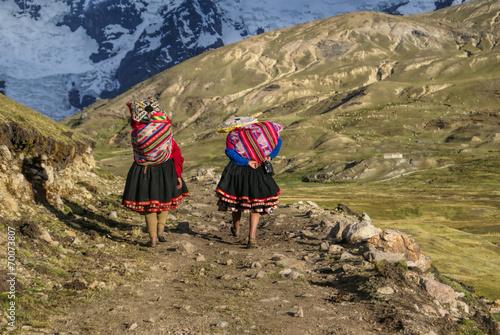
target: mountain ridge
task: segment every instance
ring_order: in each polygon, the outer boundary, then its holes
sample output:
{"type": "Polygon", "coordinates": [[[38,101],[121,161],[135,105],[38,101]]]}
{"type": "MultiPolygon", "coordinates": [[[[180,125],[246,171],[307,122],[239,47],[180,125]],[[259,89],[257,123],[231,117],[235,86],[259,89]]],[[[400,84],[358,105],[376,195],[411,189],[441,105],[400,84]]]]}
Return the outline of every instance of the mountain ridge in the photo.
{"type": "Polygon", "coordinates": [[[291,4],[285,1],[266,2],[261,0],[249,2],[215,1],[171,1],[167,4],[160,1],[144,1],[140,2],[109,0],[77,1],[3,0],[0,15],[5,28],[0,35],[6,50],[0,66],[0,91],[13,99],[57,120],[70,116],[99,98],[110,98],[122,93],[132,86],[171,66],[204,52],[264,32],[345,12],[359,10],[372,10],[395,14],[406,14],[433,10],[461,3],[467,0],[440,1],[420,0],[382,2],[365,0],[355,4],[330,0],[312,2],[298,1],[291,4]]]}

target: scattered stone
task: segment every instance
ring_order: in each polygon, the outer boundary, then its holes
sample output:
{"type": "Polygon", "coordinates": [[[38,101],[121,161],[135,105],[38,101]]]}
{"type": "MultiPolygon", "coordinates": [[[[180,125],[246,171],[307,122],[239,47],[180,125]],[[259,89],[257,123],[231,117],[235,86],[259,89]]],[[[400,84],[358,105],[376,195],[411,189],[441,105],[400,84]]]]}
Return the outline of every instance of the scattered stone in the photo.
{"type": "Polygon", "coordinates": [[[197,250],[196,246],[195,246],[189,242],[182,242],[180,246],[178,247],[179,251],[184,252],[188,254],[192,254],[193,253],[197,250]]]}
{"type": "Polygon", "coordinates": [[[350,253],[348,252],[344,252],[341,254],[340,261],[344,261],[351,260],[355,257],[350,253]]]}
{"type": "Polygon", "coordinates": [[[331,254],[335,254],[340,253],[342,252],[344,248],[342,246],[333,244],[335,245],[329,245],[328,249],[328,253],[331,254]]]}
{"type": "Polygon", "coordinates": [[[220,321],[222,322],[219,322],[215,325],[219,328],[224,328],[228,326],[228,322],[224,321],[220,321]]]}
{"type": "Polygon", "coordinates": [[[285,277],[292,279],[292,280],[296,280],[302,278],[303,276],[300,272],[296,271],[292,271],[285,277]]]}
{"type": "Polygon", "coordinates": [[[377,289],[377,293],[386,295],[390,295],[395,293],[394,289],[392,287],[388,286],[384,286],[382,287],[377,289]]]}
{"type": "Polygon", "coordinates": [[[138,324],[134,322],[135,323],[129,324],[127,325],[127,329],[130,330],[135,330],[138,326],[138,324]]]}
{"type": "Polygon", "coordinates": [[[76,238],[76,233],[73,231],[69,230],[65,230],[65,233],[69,236],[74,238],[75,236],[76,238]]]}
{"type": "Polygon", "coordinates": [[[53,242],[53,240],[49,234],[45,229],[41,228],[40,231],[40,235],[39,237],[43,240],[49,243],[53,242]]]}
{"type": "Polygon", "coordinates": [[[343,264],[342,266],[342,270],[345,272],[349,272],[354,271],[358,268],[356,266],[349,264],[343,264]]]}
{"type": "Polygon", "coordinates": [[[306,201],[306,204],[314,208],[318,208],[318,209],[320,208],[315,202],[311,201],[306,201]]]}
{"type": "Polygon", "coordinates": [[[196,258],[197,263],[198,262],[202,262],[206,261],[205,256],[201,255],[198,255],[196,258]]]}
{"type": "Polygon", "coordinates": [[[303,270],[305,263],[304,261],[291,258],[285,258],[280,260],[275,263],[279,266],[282,266],[286,268],[290,268],[294,269],[303,270]]]}
{"type": "Polygon", "coordinates": [[[111,211],[109,214],[109,218],[112,219],[118,219],[118,215],[116,211],[111,211]]]}
{"type": "Polygon", "coordinates": [[[250,268],[260,268],[258,269],[262,268],[262,267],[261,263],[257,261],[258,262],[253,262],[250,266],[250,268]]]}
{"type": "Polygon", "coordinates": [[[255,274],[254,278],[257,279],[261,279],[266,278],[268,277],[266,272],[262,271],[259,271],[259,272],[255,274]]]}
{"type": "Polygon", "coordinates": [[[95,280],[87,287],[90,289],[94,289],[96,286],[97,288],[97,286],[99,282],[96,280],[95,280]]]}
{"type": "Polygon", "coordinates": [[[91,204],[90,203],[87,207],[89,211],[96,213],[94,212],[98,212],[98,209],[94,206],[91,204]]]}
{"type": "Polygon", "coordinates": [[[449,286],[427,277],[426,276],[417,274],[409,271],[408,274],[411,277],[415,278],[419,284],[423,286],[427,292],[441,304],[450,304],[455,302],[455,291],[449,286]]]}
{"type": "Polygon", "coordinates": [[[302,318],[304,317],[304,313],[302,308],[298,308],[295,312],[292,312],[294,317],[298,317],[302,318]]]}

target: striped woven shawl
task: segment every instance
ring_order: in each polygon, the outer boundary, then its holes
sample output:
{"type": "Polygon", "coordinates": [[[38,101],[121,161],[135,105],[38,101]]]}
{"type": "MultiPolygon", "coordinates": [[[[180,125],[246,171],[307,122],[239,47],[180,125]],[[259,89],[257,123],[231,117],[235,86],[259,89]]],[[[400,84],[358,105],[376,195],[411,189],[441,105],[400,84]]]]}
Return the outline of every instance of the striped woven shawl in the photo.
{"type": "Polygon", "coordinates": [[[239,127],[233,130],[228,134],[226,142],[226,147],[235,151],[240,155],[248,159],[263,162],[268,155],[274,150],[278,142],[279,134],[282,129],[281,125],[271,122],[258,122],[255,123],[239,127]]]}
{"type": "Polygon", "coordinates": [[[134,160],[140,165],[154,165],[162,163],[168,160],[170,157],[172,149],[172,138],[171,125],[167,117],[159,117],[148,122],[139,124],[131,133],[134,155],[134,160]]]}

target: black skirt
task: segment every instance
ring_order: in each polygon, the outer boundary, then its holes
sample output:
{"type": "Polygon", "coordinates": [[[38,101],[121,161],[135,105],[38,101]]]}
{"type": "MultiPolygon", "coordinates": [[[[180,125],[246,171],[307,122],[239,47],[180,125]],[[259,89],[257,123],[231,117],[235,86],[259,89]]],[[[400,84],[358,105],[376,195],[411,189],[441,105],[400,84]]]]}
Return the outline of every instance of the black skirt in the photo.
{"type": "Polygon", "coordinates": [[[159,212],[177,208],[181,202],[183,197],[189,195],[188,189],[183,179],[181,189],[176,189],[177,181],[177,175],[173,159],[157,165],[143,166],[134,162],[131,167],[128,173],[122,199],[122,204],[133,211],[142,212],[159,212]]]}
{"type": "Polygon", "coordinates": [[[262,165],[255,169],[248,166],[242,166],[229,162],[222,174],[221,179],[216,188],[216,194],[219,199],[218,204],[220,211],[229,211],[234,212],[238,211],[247,212],[255,212],[263,214],[267,214],[271,213],[273,209],[277,207],[279,195],[281,192],[279,187],[271,176],[266,173],[262,165]]]}

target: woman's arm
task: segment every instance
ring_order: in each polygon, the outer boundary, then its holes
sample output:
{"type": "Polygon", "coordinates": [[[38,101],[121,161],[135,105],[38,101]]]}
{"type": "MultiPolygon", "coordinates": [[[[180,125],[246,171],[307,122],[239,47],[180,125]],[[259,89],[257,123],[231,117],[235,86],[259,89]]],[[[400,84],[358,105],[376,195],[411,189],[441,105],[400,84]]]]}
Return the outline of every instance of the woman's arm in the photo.
{"type": "Polygon", "coordinates": [[[276,146],[273,150],[269,155],[270,159],[271,159],[275,158],[278,154],[281,148],[282,142],[281,138],[278,138],[278,142],[276,146]]]}
{"type": "Polygon", "coordinates": [[[241,165],[244,166],[248,165],[248,164],[250,160],[241,156],[234,150],[226,148],[225,151],[225,153],[231,161],[233,163],[237,165],[241,165]]]}

